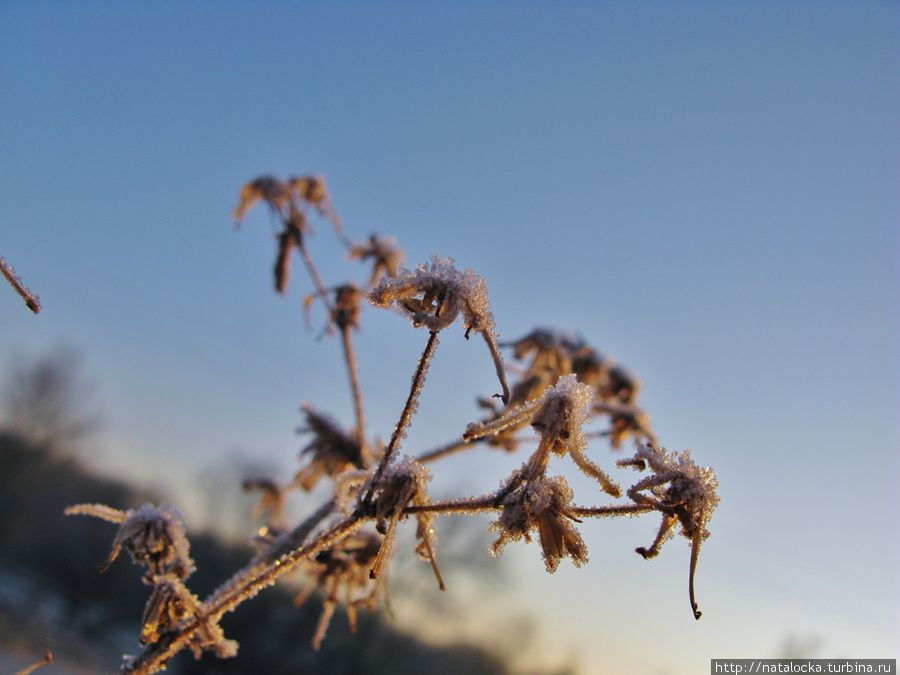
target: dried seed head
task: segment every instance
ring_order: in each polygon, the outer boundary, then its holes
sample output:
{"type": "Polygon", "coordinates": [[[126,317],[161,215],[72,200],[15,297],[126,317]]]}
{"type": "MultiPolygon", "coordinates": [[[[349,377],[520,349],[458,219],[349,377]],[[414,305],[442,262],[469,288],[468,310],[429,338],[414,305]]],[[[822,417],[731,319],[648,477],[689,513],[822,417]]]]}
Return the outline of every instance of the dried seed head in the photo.
{"type": "Polygon", "coordinates": [[[645,444],[656,445],[656,438],[651,427],[650,419],[646,412],[637,406],[632,404],[597,402],[594,407],[595,413],[609,415],[610,419],[609,437],[611,446],[618,450],[629,437],[633,437],[638,446],[645,444]]]}
{"type": "Polygon", "coordinates": [[[82,504],[69,507],[65,510],[66,515],[89,515],[120,524],[113,543],[112,551],[100,570],[105,571],[115,560],[123,548],[129,552],[134,563],[147,568],[146,581],[153,575],[173,574],[181,579],[185,579],[196,569],[189,553],[189,542],[186,535],[184,520],[179,510],[167,504],[156,506],[145,504],[138,509],[121,512],[106,506],[93,504],[82,504]]]}
{"type": "Polygon", "coordinates": [[[593,462],[584,454],[587,444],[581,427],[589,420],[593,389],[588,385],[579,383],[574,374],[562,376],[555,385],[550,387],[538,399],[509,409],[500,417],[490,422],[469,425],[463,438],[469,440],[502,433],[511,428],[517,428],[529,422],[542,439],[524,471],[522,480],[532,480],[542,476],[545,472],[550,452],[560,455],[568,453],[579,468],[588,475],[596,479],[604,491],[614,496],[622,494],[620,488],[593,462]]]}
{"type": "Polygon", "coordinates": [[[369,572],[381,548],[382,536],[372,531],[359,531],[320,553],[304,567],[315,582],[295,596],[294,605],[300,607],[316,588],[325,596],[322,613],[313,640],[313,647],[318,651],[325,636],[336,605],[342,603],[347,611],[351,632],[356,632],[356,615],[359,607],[372,611],[376,609],[379,592],[384,588],[384,580],[374,581],[370,579],[369,572]]]}
{"type": "Polygon", "coordinates": [[[394,304],[409,317],[415,326],[425,326],[431,330],[438,331],[452,324],[462,312],[466,331],[492,331],[494,327],[493,317],[491,313],[484,279],[471,270],[459,271],[454,267],[452,259],[433,256],[430,264],[419,264],[414,271],[402,269],[396,277],[383,277],[370,295],[369,300],[377,306],[386,308],[394,304]]]}
{"type": "Polygon", "coordinates": [[[622,366],[617,364],[609,368],[604,379],[598,386],[598,399],[609,401],[618,401],[625,404],[633,404],[642,388],[642,381],[630,373],[622,366]]]}
{"type": "Polygon", "coordinates": [[[640,547],[635,550],[646,559],[656,557],[663,543],[670,537],[677,524],[681,523],[681,532],[690,542],[692,546],[689,575],[689,599],[694,617],[699,620],[701,613],[695,600],[694,581],[699,553],[702,543],[710,534],[706,526],[720,500],[717,493],[718,481],[712,468],[698,466],[691,460],[690,451],[668,453],[665,449],[643,445],[632,459],[624,462],[639,469],[649,466],[653,473],[630,488],[627,494],[634,502],[654,508],[662,513],[662,522],[657,536],[649,548],[640,547]]]}
{"type": "Polygon", "coordinates": [[[459,271],[454,267],[452,259],[434,255],[430,264],[419,264],[414,271],[402,270],[397,277],[383,277],[369,295],[370,302],[380,307],[387,308],[394,305],[411,320],[415,327],[424,326],[435,333],[451,325],[461,313],[467,337],[473,330],[481,335],[489,348],[503,392],[501,397],[505,405],[509,400],[509,390],[500,353],[497,346],[494,319],[491,311],[484,279],[471,270],[459,271]]]}
{"type": "Polygon", "coordinates": [[[313,440],[301,451],[301,455],[311,455],[311,459],[304,468],[297,473],[294,480],[295,484],[307,491],[312,490],[324,474],[333,478],[350,468],[360,468],[364,467],[360,446],[357,438],[344,430],[331,418],[314,410],[310,405],[304,405],[302,409],[306,417],[306,427],[297,430],[301,433],[313,433],[313,440]]]}
{"type": "MultiPolygon", "coordinates": [[[[202,604],[199,598],[188,590],[179,578],[171,574],[154,575],[151,579],[154,589],[144,611],[140,640],[141,644],[152,645],[168,634],[176,632],[181,623],[196,618],[201,612],[202,604]]],[[[218,658],[228,658],[236,656],[238,649],[238,642],[225,639],[224,633],[218,624],[205,619],[202,623],[201,628],[192,635],[188,645],[195,657],[199,658],[204,650],[212,651],[218,658]]]]}
{"type": "Polygon", "coordinates": [[[524,483],[507,494],[502,503],[501,516],[491,524],[491,529],[500,533],[491,548],[492,555],[499,555],[507,542],[520,540],[531,541],[531,531],[537,530],[547,571],[555,572],[562,558],[569,556],[577,567],[587,562],[587,547],[571,521],[579,522],[571,510],[572,491],[563,477],[540,477],[524,483]]]}
{"type": "Polygon", "coordinates": [[[682,534],[690,539],[698,530],[704,540],[710,535],[706,526],[719,502],[718,490],[718,480],[712,468],[699,466],[691,459],[690,450],[680,452],[669,452],[664,448],[657,448],[647,444],[638,449],[635,458],[645,461],[653,473],[653,478],[665,481],[662,485],[657,484],[652,489],[662,505],[677,515],[682,526],[682,534]]]}
{"type": "Polygon", "coordinates": [[[259,201],[263,201],[276,213],[281,214],[287,207],[291,200],[291,191],[288,185],[272,175],[263,175],[246,184],[241,188],[238,205],[233,212],[233,216],[236,221],[240,222],[249,210],[259,201]]]}
{"type": "Polygon", "coordinates": [[[373,261],[373,268],[368,283],[372,287],[382,276],[397,277],[400,271],[400,266],[405,257],[403,252],[396,244],[396,240],[392,237],[382,238],[373,233],[365,243],[352,243],[348,256],[353,259],[373,261]]]}

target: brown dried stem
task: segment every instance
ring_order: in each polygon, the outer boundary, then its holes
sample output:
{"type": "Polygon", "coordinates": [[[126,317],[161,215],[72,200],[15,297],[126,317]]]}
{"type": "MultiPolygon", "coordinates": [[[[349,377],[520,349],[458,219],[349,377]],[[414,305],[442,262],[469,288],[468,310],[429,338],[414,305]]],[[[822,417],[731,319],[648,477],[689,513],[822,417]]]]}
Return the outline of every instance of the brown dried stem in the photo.
{"type": "Polygon", "coordinates": [[[623,515],[635,515],[650,512],[655,510],[653,507],[641,504],[629,504],[625,505],[612,505],[593,507],[572,507],[571,511],[574,516],[581,517],[613,517],[623,515]]]}
{"type": "Polygon", "coordinates": [[[700,620],[702,614],[695,599],[695,591],[694,587],[695,575],[702,538],[702,532],[699,528],[692,537],[692,545],[689,575],[689,599],[695,620],[700,620]]]}
{"type": "Polygon", "coordinates": [[[370,460],[369,451],[366,440],[365,425],[365,417],[362,394],[358,374],[358,365],[350,333],[351,327],[348,323],[340,326],[344,358],[347,368],[351,388],[356,421],[356,433],[359,446],[361,459],[364,466],[369,466],[370,460]]]}
{"type": "Polygon", "coordinates": [[[328,296],[328,292],[306,247],[304,239],[301,237],[298,246],[301,256],[319,295],[320,294],[330,316],[333,312],[333,308],[328,296]]]}

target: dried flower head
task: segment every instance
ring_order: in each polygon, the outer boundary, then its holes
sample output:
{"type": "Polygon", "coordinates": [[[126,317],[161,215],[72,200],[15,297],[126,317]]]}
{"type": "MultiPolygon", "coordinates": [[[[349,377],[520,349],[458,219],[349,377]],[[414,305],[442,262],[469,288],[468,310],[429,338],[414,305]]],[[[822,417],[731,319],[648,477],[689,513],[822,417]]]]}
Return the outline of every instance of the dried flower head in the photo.
{"type": "Polygon", "coordinates": [[[240,222],[251,208],[261,201],[266,203],[274,214],[283,219],[289,217],[292,211],[300,213],[308,206],[314,207],[322,216],[330,219],[338,231],[339,235],[343,236],[341,224],[333,207],[324,179],[319,175],[292,177],[285,181],[271,175],[263,175],[246,184],[241,188],[238,205],[233,212],[234,219],[240,222]]]}
{"type": "Polygon", "coordinates": [[[650,418],[644,410],[633,404],[599,402],[594,405],[595,413],[610,415],[610,424],[609,437],[611,446],[617,450],[629,437],[633,437],[639,447],[644,444],[656,445],[656,438],[651,427],[650,418]]]}
{"type": "Polygon", "coordinates": [[[598,398],[608,401],[616,401],[626,404],[633,404],[642,388],[642,381],[633,375],[621,365],[615,363],[606,372],[606,377],[598,386],[598,398]]]}
{"type": "Polygon", "coordinates": [[[301,450],[301,455],[311,455],[310,461],[295,476],[294,483],[306,491],[312,490],[324,474],[333,478],[352,468],[362,469],[364,464],[359,442],[354,436],[343,429],[331,418],[314,410],[310,405],[304,405],[302,409],[306,417],[306,427],[298,429],[298,433],[311,433],[313,437],[309,444],[301,450]]]}
{"type": "MultiPolygon", "coordinates": [[[[202,615],[202,604],[199,598],[190,591],[179,578],[171,574],[152,576],[151,581],[154,587],[145,609],[142,622],[140,642],[145,645],[154,644],[167,635],[175,633],[181,624],[202,615]]],[[[219,658],[228,658],[236,656],[238,649],[238,642],[224,638],[224,633],[218,623],[207,620],[201,621],[201,628],[192,635],[188,645],[197,660],[205,649],[211,651],[219,658]]]]}
{"type": "Polygon", "coordinates": [[[78,504],[65,509],[65,515],[84,515],[96,517],[120,525],[115,537],[110,555],[101,567],[104,572],[115,560],[123,548],[129,552],[134,563],[146,567],[145,582],[155,575],[170,573],[181,579],[185,579],[196,569],[189,553],[189,542],[186,535],[184,520],[179,510],[167,504],[156,506],[145,504],[138,509],[122,511],[100,504],[78,504]]]}
{"type": "Polygon", "coordinates": [[[692,461],[689,450],[669,453],[665,449],[646,445],[640,447],[633,458],[618,463],[624,466],[633,466],[641,471],[648,466],[653,473],[637,483],[628,490],[628,495],[635,503],[652,507],[664,516],[655,540],[649,548],[640,547],[635,550],[647,560],[657,556],[663,543],[671,537],[680,522],[681,532],[691,543],[692,549],[689,582],[689,597],[695,617],[699,619],[701,614],[694,599],[694,579],[698,555],[702,543],[710,534],[706,526],[719,502],[717,477],[711,468],[698,466],[692,461]]]}
{"type": "Polygon", "coordinates": [[[373,267],[368,283],[369,286],[374,286],[382,276],[397,277],[402,263],[405,257],[403,252],[396,244],[396,240],[392,237],[382,238],[373,233],[365,243],[352,243],[348,254],[350,258],[363,261],[372,259],[373,267]]]}
{"type": "MultiPolygon", "coordinates": [[[[377,559],[372,569],[372,578],[377,578],[386,560],[390,555],[397,526],[400,520],[405,518],[404,509],[408,506],[424,506],[430,503],[426,487],[431,478],[431,474],[425,466],[411,458],[405,457],[398,461],[394,462],[385,469],[373,492],[376,529],[385,536],[377,559]]],[[[435,554],[436,537],[433,526],[435,515],[429,512],[416,513],[417,526],[416,535],[418,542],[416,551],[420,558],[428,561],[431,565],[440,589],[444,591],[444,583],[436,563],[435,554]]]]}
{"type": "Polygon", "coordinates": [[[265,175],[257,178],[242,187],[239,194],[239,202],[232,215],[236,221],[240,222],[246,214],[257,202],[264,201],[272,211],[279,215],[284,214],[290,203],[292,198],[290,187],[275,176],[265,175]]]}
{"type": "Polygon", "coordinates": [[[394,305],[409,318],[416,327],[424,326],[435,333],[449,326],[462,314],[466,338],[473,331],[481,334],[489,349],[503,390],[502,399],[506,404],[509,400],[509,389],[506,381],[502,360],[497,347],[494,320],[491,311],[484,279],[471,270],[459,271],[454,267],[452,259],[433,256],[430,264],[420,264],[412,271],[402,269],[397,277],[383,277],[370,294],[370,302],[380,307],[387,308],[394,305]]]}
{"type": "Polygon", "coordinates": [[[547,571],[551,573],[555,572],[562,558],[570,556],[574,565],[580,566],[588,561],[587,547],[572,522],[580,522],[571,510],[572,490],[562,476],[539,478],[523,483],[511,491],[503,499],[501,516],[490,525],[492,530],[498,531],[500,535],[491,548],[492,555],[499,555],[507,542],[520,540],[531,541],[531,531],[537,530],[547,571]]]}
{"type": "Polygon", "coordinates": [[[321,176],[292,177],[285,182],[269,174],[253,180],[242,187],[239,197],[239,203],[232,213],[238,226],[249,210],[256,204],[262,201],[268,205],[270,210],[283,227],[277,235],[278,249],[274,271],[276,292],[284,294],[289,280],[291,255],[294,249],[299,249],[319,291],[323,292],[324,288],[304,246],[304,236],[310,229],[306,216],[310,205],[331,221],[340,240],[348,245],[341,222],[331,202],[324,180],[321,176]]]}
{"type": "Polygon", "coordinates": [[[527,481],[541,477],[545,473],[550,452],[561,456],[568,453],[579,468],[588,475],[597,480],[602,490],[614,496],[622,494],[619,486],[601,469],[584,454],[587,444],[581,427],[589,420],[593,391],[589,385],[579,383],[574,374],[562,376],[555,385],[550,387],[538,399],[507,410],[505,414],[493,421],[469,425],[463,439],[470,440],[500,433],[509,428],[519,426],[526,420],[541,437],[539,446],[527,464],[520,480],[527,481]]]}
{"type": "Polygon", "coordinates": [[[385,584],[384,578],[373,582],[369,573],[382,546],[382,537],[374,532],[362,530],[344,539],[332,547],[323,551],[304,565],[314,582],[296,596],[294,602],[295,606],[300,606],[317,588],[324,596],[323,608],[313,640],[313,647],[318,651],[325,636],[336,607],[340,602],[344,605],[352,633],[356,633],[358,608],[362,607],[371,612],[375,610],[379,593],[385,584]]]}

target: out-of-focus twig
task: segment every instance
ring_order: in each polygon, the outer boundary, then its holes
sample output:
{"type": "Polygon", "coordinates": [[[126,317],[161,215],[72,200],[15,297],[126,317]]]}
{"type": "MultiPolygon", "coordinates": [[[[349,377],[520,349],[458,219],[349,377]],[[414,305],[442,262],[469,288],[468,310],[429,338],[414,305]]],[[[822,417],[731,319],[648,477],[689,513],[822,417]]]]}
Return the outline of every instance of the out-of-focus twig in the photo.
{"type": "Polygon", "coordinates": [[[40,301],[37,295],[28,289],[17,275],[16,275],[12,266],[8,264],[5,258],[0,258],[0,273],[23,300],[28,308],[35,314],[39,313],[41,309],[40,301]]]}

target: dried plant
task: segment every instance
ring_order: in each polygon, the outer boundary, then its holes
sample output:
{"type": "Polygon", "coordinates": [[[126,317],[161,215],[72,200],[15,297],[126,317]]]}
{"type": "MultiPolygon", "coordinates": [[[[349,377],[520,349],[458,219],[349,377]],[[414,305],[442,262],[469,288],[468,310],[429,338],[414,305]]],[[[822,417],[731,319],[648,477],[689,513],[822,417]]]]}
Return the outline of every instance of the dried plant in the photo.
{"type": "Polygon", "coordinates": [[[513,342],[499,343],[484,279],[471,270],[459,270],[450,259],[437,256],[409,271],[399,266],[404,256],[393,240],[372,235],[366,243],[349,243],[321,176],[281,179],[265,175],[243,186],[234,215],[239,222],[256,203],[265,203],[279,224],[275,290],[285,292],[292,252],[298,249],[316,288],[303,301],[306,312],[319,299],[327,310],[326,334],[340,333],[356,422],[351,428],[305,404],[302,409],[308,441],[301,451],[302,464],[291,481],[255,477],[243,485],[261,495],[253,514],[265,522],[256,534],[257,554],[205,599],[198,598],[185,585],[194,568],[183,519],[174,507],[145,505],[133,511],[92,504],[70,506],[66,514],[94,516],[119,525],[104,570],[124,550],[146,570],[142,580],[152,588],[140,631],[143,654],[125,661],[121,672],[143,674],[159,672],[175,654],[187,647],[198,657],[206,650],[221,658],[235,655],[237,644],[223,636],[220,618],[284,576],[302,571],[307,581],[294,604],[300,604],[318,590],[324,606],[312,642],[319,649],[338,606],[344,606],[353,632],[359,608],[374,612],[387,594],[387,581],[399,526],[410,517],[415,519],[416,554],[430,565],[441,591],[445,586],[437,561],[436,524],[441,516],[494,513],[490,529],[498,534],[490,550],[497,556],[509,542],[538,540],[547,571],[553,573],[565,557],[578,567],[588,563],[587,545],[575,526],[584,519],[661,514],[663,521],[651,546],[636,551],[651,560],[678,526],[691,544],[689,598],[695,618],[701,617],[693,589],[700,544],[710,535],[707,526],[719,499],[714,471],[695,465],[688,451],[672,454],[658,447],[647,413],[637,404],[641,380],[578,337],[541,327],[513,342]],[[475,331],[488,346],[502,393],[475,399],[486,415],[444,446],[409,457],[397,457],[412,420],[441,331],[460,319],[467,339],[475,331]],[[428,338],[413,372],[410,388],[386,447],[368,442],[362,391],[351,335],[360,329],[364,298],[374,307],[395,309],[415,326],[428,329],[428,338]],[[448,455],[486,445],[513,452],[530,443],[533,447],[525,462],[489,494],[434,501],[428,495],[429,464],[448,455]],[[373,263],[365,284],[348,282],[326,287],[306,247],[309,208],[330,219],[351,258],[373,263]],[[563,475],[548,476],[550,455],[567,456],[608,495],[623,501],[581,507],[563,475]],[[613,450],[633,439],[636,453],[616,465],[650,472],[624,492],[601,464],[591,440],[606,439],[613,450]],[[332,496],[293,527],[286,518],[285,502],[292,491],[308,492],[324,481],[330,482],[332,496]],[[519,366],[505,366],[499,349],[508,347],[519,366]],[[605,421],[605,428],[589,429],[595,420],[605,421]]]}

